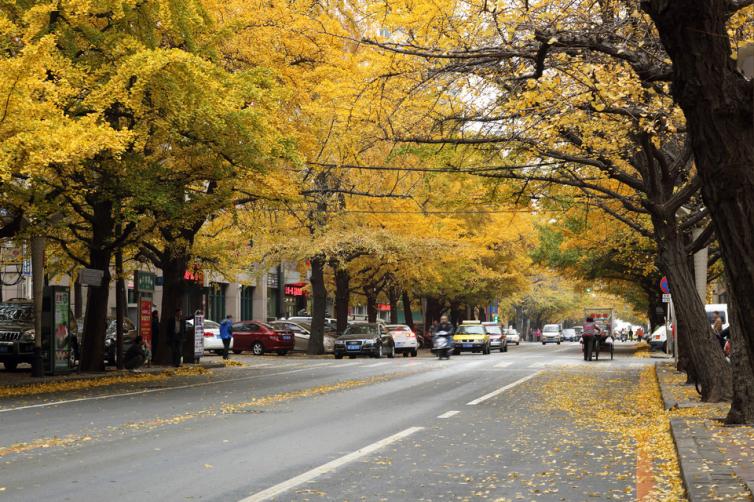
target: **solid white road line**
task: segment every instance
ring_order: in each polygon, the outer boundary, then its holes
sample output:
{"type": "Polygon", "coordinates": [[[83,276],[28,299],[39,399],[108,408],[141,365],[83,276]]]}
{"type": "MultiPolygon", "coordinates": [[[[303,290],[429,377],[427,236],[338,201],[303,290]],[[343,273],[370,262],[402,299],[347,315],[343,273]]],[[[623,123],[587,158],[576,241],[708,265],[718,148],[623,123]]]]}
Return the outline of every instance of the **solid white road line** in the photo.
{"type": "Polygon", "coordinates": [[[423,429],[423,427],[412,427],[364,447],[304,473],[300,475],[261,491],[243,499],[239,502],[258,502],[270,499],[298,486],[313,480],[321,475],[334,470],[340,467],[377,451],[395,442],[405,438],[423,429]]]}
{"type": "Polygon", "coordinates": [[[480,397],[467,403],[467,405],[473,406],[492,398],[497,396],[502,393],[535,377],[541,373],[540,371],[527,376],[487,394],[480,397]]]}
{"type": "Polygon", "coordinates": [[[349,362],[343,363],[337,363],[337,365],[339,368],[357,365],[359,364],[359,362],[353,361],[349,362]]]}
{"type": "Polygon", "coordinates": [[[548,362],[542,361],[538,362],[535,362],[529,365],[528,368],[540,368],[544,367],[547,363],[548,362]]]}
{"type": "Polygon", "coordinates": [[[0,413],[2,413],[54,406],[86,401],[99,400],[138,395],[175,390],[200,387],[230,382],[242,381],[266,377],[307,371],[310,368],[302,368],[293,370],[282,371],[246,377],[227,379],[200,383],[150,389],[132,392],[128,392],[64,400],[10,408],[0,409],[0,413]]]}
{"type": "Polygon", "coordinates": [[[376,363],[363,366],[366,368],[371,368],[381,366],[382,366],[390,363],[387,362],[378,362],[380,363],[376,363]]]}
{"type": "Polygon", "coordinates": [[[324,362],[326,363],[320,363],[307,366],[310,368],[320,367],[331,366],[335,364],[334,362],[324,362]]]}
{"type": "Polygon", "coordinates": [[[513,361],[505,361],[499,363],[494,366],[496,368],[504,368],[509,366],[513,364],[513,361]]]}
{"type": "Polygon", "coordinates": [[[439,419],[444,419],[449,418],[461,412],[457,410],[452,410],[442,414],[437,417],[439,419]]]}

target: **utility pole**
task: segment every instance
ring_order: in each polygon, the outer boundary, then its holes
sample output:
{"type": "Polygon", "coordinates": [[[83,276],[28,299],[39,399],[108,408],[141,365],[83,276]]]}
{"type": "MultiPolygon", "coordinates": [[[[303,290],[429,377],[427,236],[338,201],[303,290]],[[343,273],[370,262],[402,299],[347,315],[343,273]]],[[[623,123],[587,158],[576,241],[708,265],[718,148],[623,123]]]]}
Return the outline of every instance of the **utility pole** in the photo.
{"type": "Polygon", "coordinates": [[[46,239],[42,236],[32,236],[30,244],[31,250],[32,272],[32,283],[34,307],[34,328],[35,332],[33,360],[32,363],[32,377],[44,377],[44,371],[42,353],[42,327],[43,305],[44,283],[44,266],[46,239]]]}

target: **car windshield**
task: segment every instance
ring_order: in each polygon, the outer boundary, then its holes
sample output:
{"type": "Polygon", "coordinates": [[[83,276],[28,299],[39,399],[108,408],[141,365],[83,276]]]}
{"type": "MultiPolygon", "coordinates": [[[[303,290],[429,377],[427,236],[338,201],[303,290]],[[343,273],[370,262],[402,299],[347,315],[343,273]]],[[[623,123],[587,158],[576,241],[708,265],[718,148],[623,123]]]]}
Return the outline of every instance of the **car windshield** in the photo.
{"type": "Polygon", "coordinates": [[[0,321],[33,321],[33,305],[29,304],[16,304],[2,303],[0,306],[0,321]]]}
{"type": "Polygon", "coordinates": [[[211,320],[204,319],[204,329],[219,329],[220,325],[216,322],[211,320]]]}
{"type": "Polygon", "coordinates": [[[543,330],[545,332],[555,332],[559,331],[559,329],[557,325],[546,325],[543,330]]]}
{"type": "Polygon", "coordinates": [[[485,328],[480,325],[470,325],[472,326],[464,325],[460,325],[456,333],[463,334],[485,335],[485,328]]]}
{"type": "Polygon", "coordinates": [[[486,326],[485,328],[488,333],[494,335],[501,335],[502,333],[500,326],[496,326],[492,325],[494,326],[486,326]]]}
{"type": "Polygon", "coordinates": [[[388,325],[387,327],[389,331],[394,332],[400,332],[402,331],[406,332],[411,331],[409,327],[408,326],[396,325],[388,325]]]}
{"type": "Polygon", "coordinates": [[[377,326],[368,324],[353,324],[347,328],[343,335],[369,335],[373,336],[377,334],[377,326]]]}

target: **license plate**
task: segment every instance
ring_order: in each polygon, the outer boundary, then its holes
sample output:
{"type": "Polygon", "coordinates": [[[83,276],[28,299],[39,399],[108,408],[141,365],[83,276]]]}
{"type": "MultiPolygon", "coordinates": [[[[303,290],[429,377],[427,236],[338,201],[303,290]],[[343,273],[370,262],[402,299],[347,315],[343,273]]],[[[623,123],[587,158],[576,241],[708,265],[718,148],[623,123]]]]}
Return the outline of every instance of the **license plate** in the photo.
{"type": "Polygon", "coordinates": [[[283,335],[282,338],[284,341],[289,341],[291,338],[291,336],[289,335],[283,335]]]}
{"type": "Polygon", "coordinates": [[[464,343],[463,346],[465,348],[472,348],[473,346],[473,344],[469,343],[464,343]]]}
{"type": "Polygon", "coordinates": [[[358,345],[347,345],[347,350],[353,351],[357,351],[360,350],[360,346],[358,345]]]}
{"type": "Polygon", "coordinates": [[[8,346],[0,345],[0,352],[9,352],[9,348],[8,346]]]}

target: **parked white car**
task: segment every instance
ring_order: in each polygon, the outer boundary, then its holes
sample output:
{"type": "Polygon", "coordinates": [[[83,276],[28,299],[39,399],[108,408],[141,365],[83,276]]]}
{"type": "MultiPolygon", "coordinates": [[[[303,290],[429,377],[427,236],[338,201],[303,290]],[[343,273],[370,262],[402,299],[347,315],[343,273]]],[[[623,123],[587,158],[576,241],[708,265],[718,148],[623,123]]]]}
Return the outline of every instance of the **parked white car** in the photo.
{"type": "Polygon", "coordinates": [[[512,344],[519,345],[520,343],[520,336],[516,329],[512,327],[509,327],[509,328],[505,330],[508,345],[512,344]]]}
{"type": "MultiPolygon", "coordinates": [[[[224,348],[220,334],[220,325],[214,321],[206,319],[204,321],[204,347],[205,351],[209,351],[221,354],[224,348]]],[[[189,318],[186,322],[187,330],[193,330],[194,324],[194,320],[189,318]]],[[[233,340],[231,339],[230,349],[233,347],[233,340]]]]}
{"type": "Polygon", "coordinates": [[[387,325],[388,332],[391,334],[394,340],[396,353],[402,353],[404,357],[413,356],[411,357],[416,357],[419,346],[416,335],[408,325],[403,325],[397,324],[395,325],[387,325]]]}

